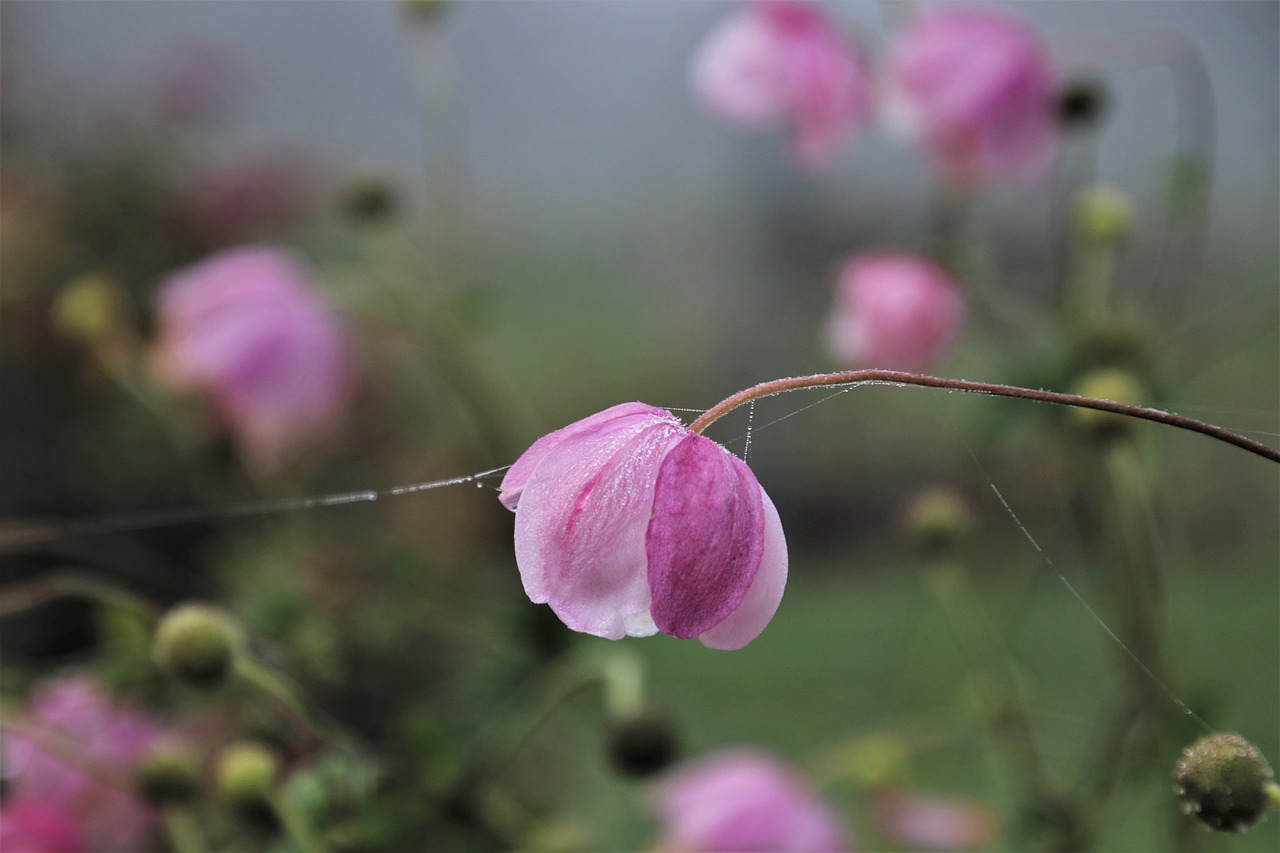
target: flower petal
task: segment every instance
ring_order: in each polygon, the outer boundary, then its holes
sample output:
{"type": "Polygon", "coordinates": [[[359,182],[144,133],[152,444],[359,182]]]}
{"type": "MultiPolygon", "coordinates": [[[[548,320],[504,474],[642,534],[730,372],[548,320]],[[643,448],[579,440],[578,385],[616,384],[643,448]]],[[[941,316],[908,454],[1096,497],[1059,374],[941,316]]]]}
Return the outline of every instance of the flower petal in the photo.
{"type": "Polygon", "coordinates": [[[763,553],[758,571],[741,605],[722,622],[698,637],[706,647],[723,650],[733,650],[741,648],[757,637],[772,619],[781,602],[788,574],[788,556],[784,533],[777,511],[767,494],[761,488],[764,530],[763,553]]]}
{"type": "Polygon", "coordinates": [[[511,470],[512,489],[519,502],[515,528],[515,551],[525,591],[534,602],[548,604],[570,629],[612,639],[654,632],[648,614],[650,595],[646,574],[645,535],[661,460],[686,431],[677,418],[662,409],[629,403],[609,418],[594,416],[546,437],[551,440],[539,449],[531,472],[511,470]]]}
{"type": "Polygon", "coordinates": [[[521,493],[530,475],[550,450],[571,437],[598,431],[614,420],[628,415],[643,414],[672,417],[669,412],[638,402],[632,402],[616,405],[541,437],[522,454],[506,473],[500,487],[499,501],[507,508],[514,512],[518,505],[521,493]]]}
{"type": "Polygon", "coordinates": [[[663,459],[655,488],[652,516],[645,539],[654,623],[664,632],[683,639],[699,636],[723,621],[741,605],[760,567],[764,543],[762,492],[750,469],[742,461],[702,435],[688,434],[663,459]]]}

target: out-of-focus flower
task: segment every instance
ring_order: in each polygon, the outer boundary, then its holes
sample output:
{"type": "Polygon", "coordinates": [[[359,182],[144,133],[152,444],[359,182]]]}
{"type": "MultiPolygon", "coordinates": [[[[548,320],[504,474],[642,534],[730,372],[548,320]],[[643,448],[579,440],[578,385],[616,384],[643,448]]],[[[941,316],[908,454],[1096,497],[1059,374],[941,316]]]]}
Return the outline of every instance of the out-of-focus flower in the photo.
{"type": "Polygon", "coordinates": [[[142,84],[151,91],[156,111],[161,118],[174,121],[201,121],[219,117],[232,107],[245,88],[246,78],[244,65],[229,45],[194,34],[181,36],[162,46],[147,79],[142,84]]]}
{"type": "Polygon", "coordinates": [[[221,248],[242,242],[261,238],[296,221],[306,205],[305,170],[296,155],[277,154],[250,161],[195,173],[177,188],[177,220],[201,245],[212,248],[221,248]]]}
{"type": "Polygon", "coordinates": [[[0,851],[10,851],[14,853],[79,853],[86,849],[75,821],[59,808],[34,799],[8,799],[0,808],[0,851]]]}
{"type": "Polygon", "coordinates": [[[895,789],[883,789],[873,794],[870,804],[870,816],[885,835],[896,843],[918,849],[949,850],[988,848],[997,840],[1000,825],[992,809],[982,805],[965,801],[924,796],[895,789]]]}
{"type": "MultiPolygon", "coordinates": [[[[30,829],[40,827],[62,834],[77,830],[86,847],[93,850],[141,850],[157,816],[134,795],[132,786],[136,769],[153,742],[163,734],[161,725],[138,710],[112,701],[91,679],[76,676],[47,684],[30,698],[26,727],[21,734],[7,731],[3,736],[7,772],[11,774],[11,804],[36,803],[46,810],[40,822],[17,823],[12,814],[5,818],[30,829]]],[[[25,849],[3,845],[4,850],[25,849]]]]}
{"type": "Polygon", "coordinates": [[[967,185],[998,175],[1033,176],[1043,171],[1052,158],[1059,129],[1057,77],[1043,45],[1027,24],[1005,13],[989,9],[949,8],[927,11],[910,26],[896,44],[890,61],[886,103],[889,120],[910,135],[922,137],[945,177],[954,184],[967,185]]]}
{"type": "Polygon", "coordinates": [[[664,827],[658,846],[662,850],[693,851],[836,851],[850,849],[837,814],[782,762],[752,750],[737,750],[719,753],[679,770],[659,784],[657,806],[664,827]]]}
{"type": "Polygon", "coordinates": [[[819,8],[805,2],[760,2],[738,11],[717,26],[696,53],[692,68],[693,91],[719,117],[746,128],[789,127],[798,158],[807,165],[819,166],[831,159],[843,135],[866,120],[873,104],[863,59],[855,43],[845,38],[819,8]]]}
{"type": "Polygon", "coordinates": [[[342,329],[315,292],[303,267],[291,253],[271,247],[244,247],[224,252],[174,274],[164,283],[156,298],[159,335],[152,361],[161,379],[179,388],[197,390],[208,396],[237,440],[251,465],[261,471],[275,470],[291,456],[332,436],[343,422],[352,383],[352,370],[342,329]]]}
{"type": "Polygon", "coordinates": [[[914,371],[926,369],[944,355],[959,334],[967,313],[959,288],[946,271],[932,261],[911,254],[896,252],[877,252],[856,257],[847,262],[838,276],[836,298],[825,328],[827,348],[835,360],[850,367],[868,367],[914,371]]]}
{"type": "Polygon", "coordinates": [[[714,442],[689,430],[670,412],[637,402],[618,405],[540,438],[516,461],[503,480],[500,501],[515,513],[515,554],[526,593],[535,603],[546,603],[570,629],[612,639],[665,633],[684,639],[697,637],[710,648],[737,649],[754,639],[771,619],[781,601],[787,570],[786,542],[775,508],[745,463],[714,442]]]}

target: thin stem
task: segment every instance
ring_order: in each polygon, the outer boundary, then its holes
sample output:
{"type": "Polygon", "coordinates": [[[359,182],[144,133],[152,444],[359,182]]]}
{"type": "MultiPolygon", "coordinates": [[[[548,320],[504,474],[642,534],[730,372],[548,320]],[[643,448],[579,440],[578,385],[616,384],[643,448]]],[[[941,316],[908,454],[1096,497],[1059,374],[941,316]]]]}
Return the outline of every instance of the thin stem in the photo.
{"type": "Polygon", "coordinates": [[[1130,404],[1066,393],[999,384],[937,377],[883,369],[858,370],[772,380],[734,394],[709,409],[689,425],[693,432],[700,433],[725,414],[751,401],[786,392],[811,388],[876,384],[940,388],[952,391],[1024,399],[1039,402],[1098,410],[1151,421],[1202,434],[1233,445],[1275,462],[1280,462],[1280,451],[1218,426],[1177,414],[1130,404]]]}
{"type": "Polygon", "coordinates": [[[176,853],[199,853],[210,849],[193,814],[187,809],[175,806],[168,806],[163,809],[162,814],[168,837],[176,853]]]}

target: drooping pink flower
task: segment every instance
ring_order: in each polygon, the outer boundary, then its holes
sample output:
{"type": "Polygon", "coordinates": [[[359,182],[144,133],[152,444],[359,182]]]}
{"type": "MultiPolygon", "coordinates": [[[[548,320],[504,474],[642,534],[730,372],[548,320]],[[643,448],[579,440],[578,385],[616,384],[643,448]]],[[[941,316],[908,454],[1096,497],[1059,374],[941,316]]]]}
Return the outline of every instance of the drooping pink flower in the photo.
{"type": "Polygon", "coordinates": [[[656,803],[663,826],[659,849],[685,851],[838,851],[851,849],[838,816],[817,795],[782,762],[758,752],[744,749],[721,752],[675,772],[660,784],[656,803]]]}
{"type": "Polygon", "coordinates": [[[955,340],[966,318],[966,307],[958,286],[946,271],[930,260],[906,253],[885,251],[857,256],[846,263],[839,274],[834,304],[824,332],[829,352],[837,362],[849,367],[865,367],[916,371],[926,369],[942,357],[955,340]]]}
{"type": "MultiPolygon", "coordinates": [[[[50,833],[44,837],[68,840],[74,832],[89,850],[138,850],[154,827],[157,815],[133,793],[133,783],[138,764],[163,730],[161,725],[139,710],[112,701],[89,677],[73,677],[46,684],[30,698],[27,723],[22,734],[5,732],[3,742],[7,772],[11,774],[11,803],[44,810],[8,816],[16,828],[50,833]]],[[[19,848],[0,846],[5,851],[19,848]]]]}
{"type": "Polygon", "coordinates": [[[922,137],[944,176],[953,184],[968,185],[997,175],[1034,176],[1045,170],[1055,151],[1058,125],[1054,109],[1059,83],[1046,49],[1029,26],[1005,12],[977,8],[948,8],[926,11],[900,37],[891,56],[887,86],[887,111],[891,121],[911,135],[922,137]]]}
{"type": "Polygon", "coordinates": [[[265,471],[276,469],[294,454],[328,439],[338,430],[345,415],[352,381],[347,346],[337,319],[322,303],[300,262],[289,252],[271,247],[244,247],[223,252],[174,274],[163,285],[157,296],[159,336],[152,360],[161,378],[173,385],[206,394],[239,443],[252,467],[265,471]]]}
{"type": "Polygon", "coordinates": [[[0,805],[0,851],[28,853],[80,853],[86,849],[75,821],[60,809],[52,805],[31,799],[10,798],[0,805]]]}
{"type": "Polygon", "coordinates": [[[855,43],[845,38],[820,9],[808,3],[770,0],[739,10],[716,27],[697,52],[692,67],[692,89],[714,114],[734,124],[754,130],[784,125],[792,132],[796,154],[805,165],[820,166],[832,158],[843,135],[866,121],[871,109],[871,92],[863,59],[855,43]]]}
{"type": "Polygon", "coordinates": [[[894,789],[886,789],[873,794],[870,805],[871,816],[884,834],[896,842],[916,849],[933,850],[987,849],[997,840],[999,825],[992,809],[972,802],[923,796],[894,789]]]}
{"type": "Polygon", "coordinates": [[[714,442],[689,430],[670,412],[640,403],[625,403],[593,415],[540,438],[513,464],[502,484],[500,501],[515,513],[515,554],[526,593],[534,603],[546,603],[570,629],[612,639],[661,632],[684,639],[695,637],[710,648],[737,649],[754,639],[772,618],[780,602],[788,570],[784,534],[774,506],[745,463],[714,442]]]}

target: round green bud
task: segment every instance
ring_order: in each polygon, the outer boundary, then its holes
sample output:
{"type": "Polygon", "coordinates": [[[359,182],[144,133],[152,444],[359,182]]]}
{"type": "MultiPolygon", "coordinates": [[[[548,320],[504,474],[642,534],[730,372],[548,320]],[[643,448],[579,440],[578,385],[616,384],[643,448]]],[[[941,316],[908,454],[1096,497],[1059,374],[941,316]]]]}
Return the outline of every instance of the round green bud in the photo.
{"type": "Polygon", "coordinates": [[[388,179],[371,175],[354,178],[342,191],[339,200],[343,213],[352,221],[362,223],[383,223],[395,214],[399,206],[399,197],[394,187],[388,179]]]}
{"type": "Polygon", "coordinates": [[[666,716],[654,710],[643,710],[611,724],[607,737],[607,749],[612,764],[622,775],[638,778],[650,776],[666,768],[676,759],[679,750],[675,727],[666,716]]]}
{"type": "Polygon", "coordinates": [[[120,286],[113,280],[104,275],[92,273],[85,273],[69,281],[58,296],[53,305],[53,317],[56,328],[71,339],[90,344],[99,343],[116,334],[123,325],[122,310],[126,297],[120,286]]]}
{"type": "Polygon", "coordinates": [[[1268,803],[1267,787],[1274,781],[1274,773],[1258,749],[1238,734],[1218,734],[1203,738],[1184,750],[1175,770],[1176,791],[1181,801],[1181,809],[1215,831],[1245,832],[1263,819],[1268,803]]]}
{"type": "Polygon", "coordinates": [[[179,746],[160,746],[153,749],[144,757],[137,770],[136,777],[136,787],[140,795],[147,801],[157,806],[190,804],[197,799],[201,786],[201,774],[198,760],[193,754],[179,746]]]}
{"type": "Polygon", "coordinates": [[[1101,185],[1096,185],[1080,190],[1073,203],[1072,217],[1075,234],[1084,242],[1110,244],[1124,240],[1132,229],[1134,214],[1132,205],[1127,195],[1115,188],[1101,185]]]}
{"type": "Polygon", "coordinates": [[[280,758],[274,750],[258,742],[242,741],[228,746],[218,757],[215,772],[216,785],[220,795],[235,806],[249,808],[269,801],[280,769],[280,758]]]}
{"type": "MultiPolygon", "coordinates": [[[[1145,390],[1140,382],[1128,372],[1113,368],[1100,368],[1087,373],[1079,379],[1072,390],[1077,395],[1136,405],[1142,404],[1145,396],[1145,390]]],[[[1107,441],[1127,436],[1133,425],[1133,419],[1121,414],[1076,407],[1071,409],[1071,416],[1076,424],[1088,435],[1098,441],[1107,441]]]]}
{"type": "Polygon", "coordinates": [[[912,501],[905,512],[904,521],[905,531],[921,552],[927,556],[942,556],[954,553],[971,533],[975,525],[974,515],[967,501],[959,492],[947,487],[937,487],[919,493],[912,501]]]}
{"type": "Polygon", "coordinates": [[[220,684],[231,674],[242,645],[240,632],[230,617],[220,610],[206,605],[193,603],[179,606],[168,612],[161,620],[156,630],[153,642],[153,656],[158,665],[175,679],[194,687],[208,689],[220,684]]]}

